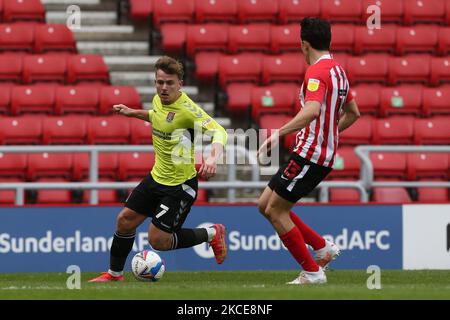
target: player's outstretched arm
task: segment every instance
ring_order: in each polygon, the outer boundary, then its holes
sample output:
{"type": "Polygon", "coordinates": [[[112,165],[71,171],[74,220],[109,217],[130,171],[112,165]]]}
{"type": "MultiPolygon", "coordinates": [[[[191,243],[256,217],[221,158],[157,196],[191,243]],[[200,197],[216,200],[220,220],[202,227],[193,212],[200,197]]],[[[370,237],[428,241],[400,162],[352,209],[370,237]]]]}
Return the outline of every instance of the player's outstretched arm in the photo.
{"type": "Polygon", "coordinates": [[[128,107],[127,106],[122,104],[118,104],[113,106],[113,109],[116,114],[124,115],[124,116],[137,118],[145,121],[150,122],[149,114],[148,110],[137,109],[133,109],[128,107]]]}
{"type": "Polygon", "coordinates": [[[344,105],[344,110],[343,114],[340,119],[338,124],[338,128],[339,132],[341,132],[352,125],[360,116],[360,113],[356,103],[353,99],[352,101],[351,101],[344,105]]]}

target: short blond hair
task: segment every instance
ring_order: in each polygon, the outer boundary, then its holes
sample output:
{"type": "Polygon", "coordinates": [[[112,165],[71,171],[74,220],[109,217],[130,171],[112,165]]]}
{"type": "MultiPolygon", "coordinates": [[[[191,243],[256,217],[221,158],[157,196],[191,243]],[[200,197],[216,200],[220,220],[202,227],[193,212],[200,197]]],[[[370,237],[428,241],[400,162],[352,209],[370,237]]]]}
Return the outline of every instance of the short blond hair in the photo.
{"type": "Polygon", "coordinates": [[[156,73],[159,69],[163,71],[167,74],[171,74],[171,75],[175,74],[180,79],[178,80],[182,80],[184,75],[184,69],[182,64],[177,60],[168,56],[164,56],[157,60],[155,67],[155,71],[156,73]]]}

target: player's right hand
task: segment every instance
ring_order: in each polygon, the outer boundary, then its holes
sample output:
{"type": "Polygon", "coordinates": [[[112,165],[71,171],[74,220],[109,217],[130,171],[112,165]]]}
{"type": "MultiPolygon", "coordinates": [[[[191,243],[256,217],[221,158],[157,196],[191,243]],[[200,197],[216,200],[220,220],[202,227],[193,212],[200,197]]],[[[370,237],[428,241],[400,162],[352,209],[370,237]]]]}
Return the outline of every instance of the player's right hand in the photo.
{"type": "Polygon", "coordinates": [[[125,105],[121,104],[117,104],[119,105],[113,105],[113,109],[114,113],[119,114],[126,116],[130,116],[132,110],[125,105]]]}

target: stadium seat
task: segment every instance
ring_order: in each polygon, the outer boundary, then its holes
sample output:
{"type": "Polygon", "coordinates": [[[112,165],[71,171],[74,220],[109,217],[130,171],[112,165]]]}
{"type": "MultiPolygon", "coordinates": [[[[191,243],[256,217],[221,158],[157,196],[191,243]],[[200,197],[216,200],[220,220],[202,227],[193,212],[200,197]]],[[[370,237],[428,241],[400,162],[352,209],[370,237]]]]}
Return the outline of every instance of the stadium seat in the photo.
{"type": "Polygon", "coordinates": [[[152,5],[153,1],[149,0],[148,1],[136,0],[129,0],[130,8],[130,14],[132,18],[132,19],[139,20],[144,20],[149,18],[152,13],[152,5]]]}
{"type": "Polygon", "coordinates": [[[69,83],[76,83],[89,81],[100,82],[104,83],[109,84],[109,73],[108,68],[105,63],[102,56],[98,55],[90,54],[85,54],[81,55],[75,55],[69,56],[68,61],[68,70],[67,68],[68,75],[67,79],[69,83]]]}
{"type": "Polygon", "coordinates": [[[380,106],[381,86],[377,84],[359,84],[361,85],[351,87],[350,89],[353,95],[357,102],[358,108],[363,115],[367,114],[378,115],[379,113],[380,106]]]}
{"type": "Polygon", "coordinates": [[[449,188],[445,188],[425,187],[418,187],[417,190],[418,198],[418,202],[425,203],[445,203],[450,201],[449,188]]]}
{"type": "Polygon", "coordinates": [[[410,180],[425,179],[448,179],[447,173],[449,166],[449,160],[448,154],[442,153],[412,153],[407,155],[407,159],[408,177],[410,180]]]}
{"type": "Polygon", "coordinates": [[[262,55],[259,53],[244,53],[239,55],[221,56],[219,59],[219,82],[221,87],[225,88],[228,83],[233,82],[248,82],[259,83],[260,81],[262,65],[262,55]]]}
{"type": "MultiPolygon", "coordinates": [[[[371,144],[372,140],[373,124],[377,120],[372,116],[364,116],[359,119],[351,126],[339,134],[339,145],[367,145],[371,144]]],[[[359,99],[358,102],[359,107],[359,99]]]]}
{"type": "Polygon", "coordinates": [[[419,85],[404,85],[396,87],[385,87],[381,89],[381,105],[380,112],[381,116],[386,117],[392,114],[409,114],[420,115],[422,112],[422,95],[423,87],[419,85]]]}
{"type": "Polygon", "coordinates": [[[332,22],[345,22],[360,23],[362,20],[362,16],[363,10],[361,1],[347,0],[341,0],[337,1],[333,0],[321,0],[321,10],[322,18],[329,20],[332,22]]]}
{"type": "Polygon", "coordinates": [[[200,203],[198,204],[204,203],[208,203],[208,190],[206,189],[199,189],[197,193],[197,198],[196,203],[200,203]]]}
{"type": "Polygon", "coordinates": [[[321,13],[320,1],[314,0],[279,0],[279,20],[281,24],[285,24],[294,22],[299,23],[304,17],[319,17],[321,13]]]}
{"type": "Polygon", "coordinates": [[[236,22],[237,18],[237,0],[195,0],[195,15],[197,23],[214,22],[226,22],[231,23],[236,22]]]}
{"type": "Polygon", "coordinates": [[[265,21],[275,23],[278,18],[278,1],[268,0],[238,0],[237,5],[238,19],[240,23],[258,22],[265,21]]]}
{"type": "Polygon", "coordinates": [[[392,117],[378,119],[375,121],[373,131],[373,144],[410,144],[413,142],[414,128],[414,117],[408,116],[390,116],[392,117]]]}
{"type": "Polygon", "coordinates": [[[199,82],[209,82],[207,83],[215,82],[217,79],[219,60],[223,53],[217,52],[200,52],[195,55],[195,73],[196,77],[199,82]]]}
{"type": "Polygon", "coordinates": [[[227,103],[226,108],[228,112],[235,114],[241,114],[239,115],[245,114],[246,117],[250,115],[251,107],[251,93],[256,84],[249,83],[230,83],[226,88],[227,99],[227,103]]]}
{"type": "Polygon", "coordinates": [[[45,22],[45,9],[41,1],[42,0],[3,0],[4,12],[4,21],[10,22],[17,21],[28,21],[45,22]]]}
{"type": "Polygon", "coordinates": [[[27,154],[17,153],[4,153],[0,152],[0,175],[2,182],[5,177],[20,179],[25,179],[26,175],[27,161],[27,154]]]}
{"type": "MultiPolygon", "coordinates": [[[[262,115],[259,119],[259,128],[267,130],[268,138],[271,134],[271,130],[279,129],[281,127],[292,119],[292,115],[282,114],[270,114],[266,115],[262,115]]],[[[291,151],[294,146],[296,139],[296,132],[285,135],[283,138],[282,146],[287,150],[291,151]]]]}
{"type": "MultiPolygon", "coordinates": [[[[51,204],[68,205],[72,203],[72,191],[69,189],[41,189],[36,191],[36,196],[34,204],[44,205],[51,204]]],[[[69,183],[70,181],[69,179],[53,178],[42,178],[33,182],[42,183],[69,183]]]]}
{"type": "Polygon", "coordinates": [[[110,116],[108,117],[93,117],[89,118],[88,125],[88,131],[87,140],[88,144],[129,144],[130,129],[130,125],[126,118],[121,117],[117,116],[110,116]]]}
{"type": "Polygon", "coordinates": [[[135,119],[131,118],[130,121],[130,143],[135,145],[140,144],[151,144],[152,142],[152,127],[150,122],[139,120],[141,119],[135,119]]]}
{"type": "Polygon", "coordinates": [[[35,28],[35,36],[34,51],[38,53],[43,53],[51,51],[63,51],[67,52],[76,53],[77,51],[76,43],[72,32],[66,25],[60,24],[46,24],[42,25],[37,25],[35,28]]]}
{"type": "Polygon", "coordinates": [[[66,57],[52,54],[48,54],[46,55],[28,55],[24,56],[23,65],[23,82],[29,84],[37,82],[54,82],[65,83],[66,79],[66,72],[67,68],[66,61],[66,57]]]}
{"type": "Polygon", "coordinates": [[[46,113],[50,114],[53,113],[55,104],[55,84],[36,84],[34,85],[21,85],[12,87],[11,94],[12,99],[11,102],[11,115],[17,115],[25,113],[46,113]]]}
{"type": "Polygon", "coordinates": [[[259,117],[264,114],[280,114],[293,115],[296,96],[296,91],[297,85],[293,84],[274,84],[276,85],[269,86],[253,87],[251,94],[252,117],[258,124],[259,120],[259,117]]]}
{"type": "Polygon", "coordinates": [[[297,53],[284,53],[286,54],[276,55],[264,56],[262,62],[262,83],[267,85],[268,84],[276,82],[292,82],[297,84],[300,83],[303,78],[306,71],[305,60],[303,56],[297,53]]]}
{"type": "MultiPolygon", "coordinates": [[[[438,50],[437,50],[440,55],[446,55],[450,53],[450,27],[440,27],[438,33],[438,50]]],[[[450,4],[448,7],[450,8],[450,4]]],[[[449,15],[450,17],[450,12],[449,15]]]]}
{"type": "Polygon", "coordinates": [[[4,83],[0,83],[0,114],[10,114],[11,93],[11,89],[12,85],[8,83],[2,84],[4,83]]]}
{"type": "MultiPolygon", "coordinates": [[[[98,203],[102,205],[115,204],[119,203],[120,201],[118,195],[119,190],[115,189],[99,189],[97,194],[98,198],[98,203]]],[[[90,190],[84,190],[81,195],[83,197],[80,199],[82,203],[88,204],[90,201],[90,190]]],[[[97,182],[115,182],[115,180],[113,179],[105,178],[101,178],[97,180],[99,181],[97,182]]],[[[89,182],[89,180],[85,178],[84,182],[89,182]]]]}
{"type": "MultiPolygon", "coordinates": [[[[355,28],[354,43],[354,53],[356,54],[380,52],[393,53],[395,48],[396,40],[396,26],[383,25],[382,29],[368,29],[367,26],[360,26],[355,28]]],[[[345,34],[345,30],[341,30],[342,33],[345,34]]],[[[342,26],[349,28],[347,25],[342,26]]]]}
{"type": "Polygon", "coordinates": [[[33,50],[34,42],[34,28],[28,24],[22,23],[16,23],[12,24],[0,24],[0,51],[25,51],[30,52],[33,50]]]}
{"type": "Polygon", "coordinates": [[[22,78],[23,64],[23,56],[19,54],[15,53],[6,53],[0,55],[0,81],[17,82],[21,82],[22,78]]]}
{"type": "Polygon", "coordinates": [[[365,56],[359,57],[349,57],[347,60],[347,75],[352,85],[354,85],[363,82],[371,83],[374,82],[379,83],[386,84],[386,81],[388,73],[388,55],[374,54],[370,54],[365,56]]]}
{"type": "Polygon", "coordinates": [[[450,83],[450,57],[432,57],[431,60],[431,73],[430,84],[436,86],[442,83],[450,83]]]}
{"type": "Polygon", "coordinates": [[[192,25],[187,27],[186,50],[189,57],[194,57],[196,52],[206,50],[225,51],[228,44],[228,25],[224,25],[209,23],[210,24],[198,25],[192,25]]]}
{"type": "Polygon", "coordinates": [[[353,51],[355,40],[355,27],[351,25],[341,24],[335,24],[331,26],[332,30],[332,35],[331,48],[332,52],[346,52],[350,54],[354,52],[353,51]]]}
{"type": "Polygon", "coordinates": [[[99,109],[99,90],[94,86],[89,86],[85,84],[73,86],[58,86],[56,89],[56,100],[55,113],[61,115],[69,113],[83,113],[96,114],[99,109]]]}
{"type": "Polygon", "coordinates": [[[429,0],[425,1],[411,0],[404,0],[404,24],[429,23],[444,23],[446,19],[445,0],[429,0]]]}
{"type": "Polygon", "coordinates": [[[59,145],[64,144],[76,144],[81,145],[85,143],[86,136],[87,132],[87,126],[86,124],[87,120],[85,116],[80,116],[77,115],[73,116],[65,116],[61,117],[55,116],[43,117],[43,130],[42,143],[47,145],[48,144],[55,144],[59,145]]]}
{"type": "Polygon", "coordinates": [[[194,13],[194,0],[153,0],[153,22],[155,26],[159,26],[164,23],[171,22],[179,22],[190,23],[193,21],[194,13]]]}
{"type": "Polygon", "coordinates": [[[426,55],[408,55],[410,56],[398,57],[393,57],[389,59],[389,83],[394,86],[400,83],[417,83],[428,84],[430,76],[430,56],[426,55]]]}
{"type": "Polygon", "coordinates": [[[339,53],[334,53],[332,54],[333,60],[334,60],[340,64],[345,71],[347,71],[347,64],[348,58],[351,56],[346,53],[338,52],[339,53]]]}
{"type": "Polygon", "coordinates": [[[333,167],[333,171],[329,175],[329,179],[351,179],[358,180],[360,173],[360,161],[358,156],[356,155],[353,147],[341,147],[343,148],[338,148],[335,159],[333,167]]]}
{"type": "Polygon", "coordinates": [[[289,51],[294,51],[300,54],[301,44],[299,39],[300,35],[300,24],[291,24],[289,25],[282,25],[278,26],[276,25],[272,25],[271,30],[271,40],[270,44],[272,53],[277,53],[289,51]]]}
{"type": "Polygon", "coordinates": [[[104,86],[100,88],[100,112],[103,114],[109,114],[113,113],[112,106],[116,104],[123,104],[131,108],[136,109],[142,109],[142,105],[140,96],[135,87],[131,86],[104,86]]]}
{"type": "Polygon", "coordinates": [[[423,109],[424,115],[428,117],[431,116],[443,114],[450,114],[450,103],[449,105],[450,97],[450,85],[446,85],[436,88],[423,88],[423,109]]]}
{"type": "Polygon", "coordinates": [[[0,136],[2,144],[16,145],[17,144],[32,145],[41,144],[42,128],[42,116],[38,115],[29,116],[25,115],[20,117],[0,117],[0,136]]]}
{"type": "Polygon", "coordinates": [[[424,25],[420,26],[406,27],[401,27],[397,28],[396,39],[397,37],[396,46],[396,53],[399,55],[404,55],[408,53],[428,53],[432,54],[436,52],[437,48],[438,40],[438,26],[433,26],[424,25]]]}
{"type": "Polygon", "coordinates": [[[377,187],[373,189],[372,201],[378,203],[411,203],[412,201],[406,189],[401,187],[377,187]]]}
{"type": "Polygon", "coordinates": [[[401,24],[403,21],[403,16],[404,8],[403,1],[381,0],[363,0],[363,5],[362,3],[364,21],[367,21],[368,17],[372,15],[374,11],[367,12],[367,8],[373,5],[379,6],[381,13],[381,23],[394,23],[401,24]]]}
{"type": "Polygon", "coordinates": [[[154,164],[155,160],[155,156],[153,152],[133,152],[129,153],[119,153],[119,180],[127,180],[133,178],[143,178],[149,174],[154,164]]]}
{"type": "Polygon", "coordinates": [[[231,26],[229,27],[228,42],[228,48],[229,52],[235,54],[244,51],[248,51],[269,52],[270,44],[270,24],[250,24],[246,25],[231,26]]]}
{"type": "Polygon", "coordinates": [[[185,50],[184,47],[186,43],[187,25],[183,23],[165,23],[160,27],[161,29],[162,40],[161,43],[162,47],[165,51],[172,52],[176,52],[180,53],[185,50]]]}
{"type": "Polygon", "coordinates": [[[334,203],[355,203],[353,202],[359,203],[360,201],[360,195],[358,190],[353,188],[330,188],[329,191],[329,202],[334,203]]]}
{"type": "Polygon", "coordinates": [[[55,177],[67,179],[71,179],[72,165],[72,154],[54,153],[33,153],[28,155],[27,179],[34,180],[42,178],[48,178],[55,177]]]}
{"type": "Polygon", "coordinates": [[[374,170],[374,177],[377,179],[393,179],[391,178],[400,179],[406,179],[407,174],[406,155],[401,153],[393,153],[373,152],[369,154],[372,162],[374,170]]]}
{"type": "Polygon", "coordinates": [[[422,145],[428,145],[426,144],[435,145],[450,145],[450,125],[449,127],[450,120],[450,116],[445,116],[437,117],[439,116],[431,118],[425,119],[416,119],[414,126],[414,140],[415,144],[422,145]]]}
{"type": "MultiPolygon", "coordinates": [[[[98,155],[98,179],[118,179],[119,157],[117,153],[111,152],[100,152],[98,155]]],[[[90,157],[88,153],[74,153],[73,158],[72,175],[74,180],[78,181],[82,181],[89,178],[90,172],[90,157]]]]}
{"type": "MultiPolygon", "coordinates": [[[[7,190],[0,190],[0,205],[4,206],[5,205],[13,205],[15,204],[16,192],[14,189],[9,190],[5,189],[7,190]]],[[[15,178],[0,178],[0,184],[20,183],[24,181],[23,180],[15,178]]]]}

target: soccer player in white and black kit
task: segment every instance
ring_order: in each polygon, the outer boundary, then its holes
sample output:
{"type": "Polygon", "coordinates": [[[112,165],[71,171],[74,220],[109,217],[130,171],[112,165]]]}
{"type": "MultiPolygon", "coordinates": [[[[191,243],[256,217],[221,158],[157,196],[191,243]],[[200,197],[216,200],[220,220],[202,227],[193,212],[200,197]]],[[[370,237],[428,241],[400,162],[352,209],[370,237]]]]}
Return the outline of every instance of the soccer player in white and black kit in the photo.
{"type": "Polygon", "coordinates": [[[325,283],[327,279],[323,270],[339,253],[337,246],[320,236],[291,211],[294,204],[301,198],[309,194],[332,170],[338,144],[338,134],[354,123],[361,116],[349,88],[349,83],[345,72],[340,64],[335,61],[330,53],[331,29],[329,22],[318,18],[305,18],[301,23],[301,45],[304,56],[309,66],[305,75],[300,96],[302,109],[294,118],[263,142],[259,150],[260,155],[265,153],[277,144],[279,138],[287,134],[298,131],[296,143],[288,163],[274,175],[258,201],[258,209],[270,222],[289,251],[303,269],[299,276],[288,284],[325,283]],[[310,245],[314,250],[314,257],[310,254],[305,243],[310,245]]]}

